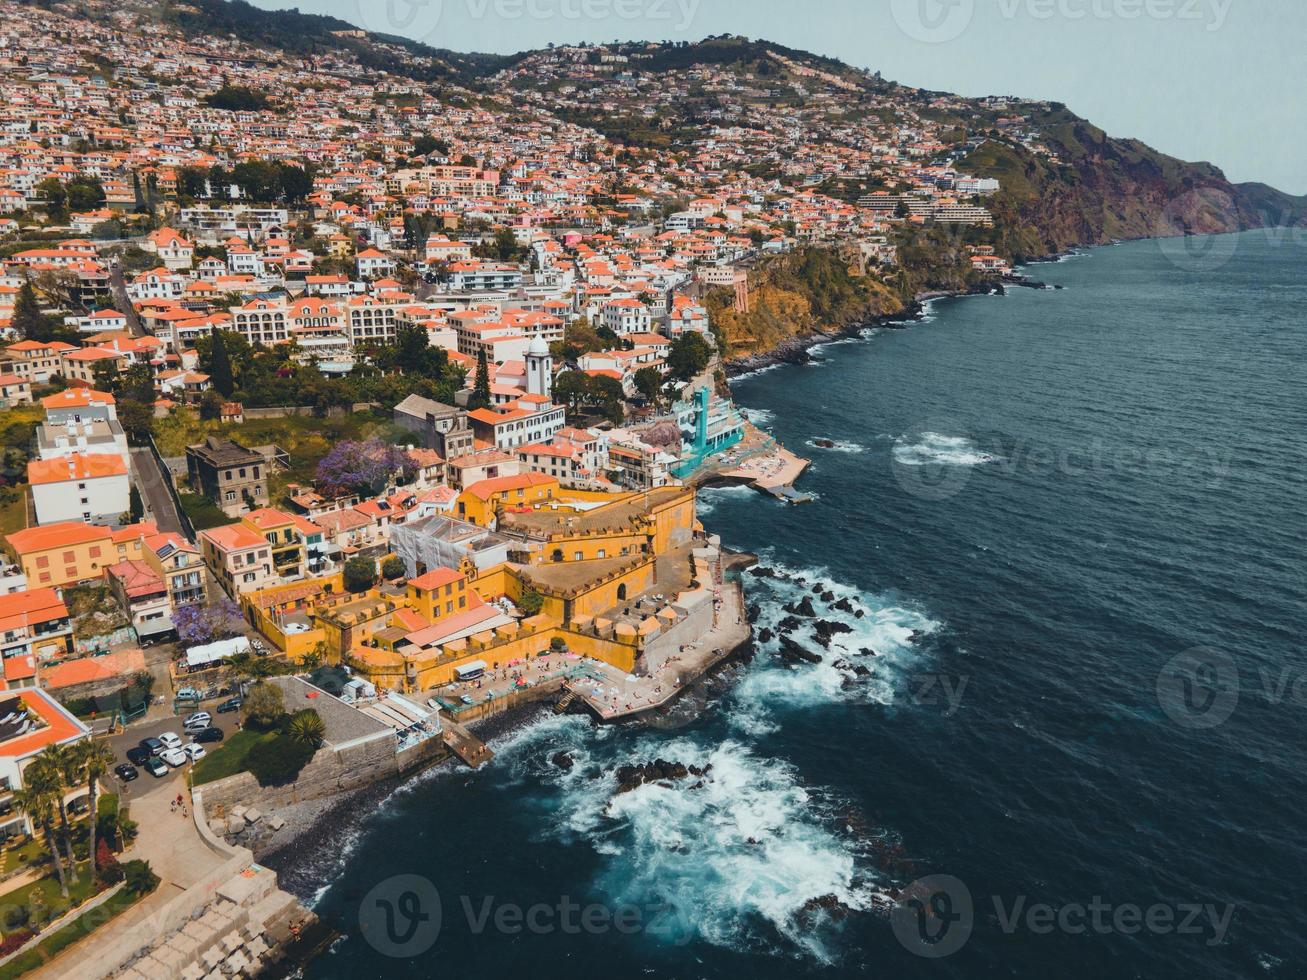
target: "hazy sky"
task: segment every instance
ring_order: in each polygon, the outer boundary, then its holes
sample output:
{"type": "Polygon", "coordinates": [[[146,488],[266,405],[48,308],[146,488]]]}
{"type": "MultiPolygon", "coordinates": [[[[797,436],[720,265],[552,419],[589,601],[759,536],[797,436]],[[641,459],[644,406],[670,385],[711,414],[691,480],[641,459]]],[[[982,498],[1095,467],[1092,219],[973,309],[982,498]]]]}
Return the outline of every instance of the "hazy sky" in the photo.
{"type": "Polygon", "coordinates": [[[508,53],[555,43],[636,39],[696,40],[708,35],[734,32],[836,57],[904,83],[970,95],[1013,94],[1059,100],[1116,136],[1134,136],[1181,159],[1213,161],[1234,181],[1260,180],[1294,193],[1307,193],[1307,0],[795,0],[297,0],[251,0],[268,9],[297,6],[306,12],[331,14],[373,30],[412,37],[443,48],[508,53]]]}

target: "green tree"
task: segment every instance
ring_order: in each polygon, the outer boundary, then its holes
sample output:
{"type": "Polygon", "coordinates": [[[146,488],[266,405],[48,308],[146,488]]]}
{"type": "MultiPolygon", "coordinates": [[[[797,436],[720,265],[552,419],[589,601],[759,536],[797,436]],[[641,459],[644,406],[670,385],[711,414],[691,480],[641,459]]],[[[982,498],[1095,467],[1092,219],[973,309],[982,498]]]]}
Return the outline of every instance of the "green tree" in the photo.
{"type": "Polygon", "coordinates": [[[31,765],[48,766],[51,781],[58,789],[56,801],[60,830],[66,852],[71,880],[76,883],[80,877],[76,867],[71,824],[68,815],[66,796],[67,792],[81,783],[81,761],[73,745],[55,745],[47,748],[31,765]]]}
{"type": "Polygon", "coordinates": [[[58,789],[40,769],[35,773],[31,772],[35,761],[24,774],[24,787],[14,793],[14,802],[41,831],[46,847],[55,867],[61,895],[67,900],[69,893],[64,866],[54,832],[55,800],[59,793],[58,789]]]}
{"type": "Polygon", "coordinates": [[[402,559],[395,555],[391,555],[385,559],[381,567],[381,572],[383,577],[388,580],[395,580],[404,576],[406,572],[406,568],[402,559]]]}
{"type": "Polygon", "coordinates": [[[53,331],[53,323],[41,310],[33,284],[29,280],[23,282],[16,297],[11,325],[24,339],[45,342],[50,341],[53,331]]]}
{"type": "Polygon", "coordinates": [[[671,343],[668,355],[668,364],[671,377],[681,381],[687,381],[702,373],[711,361],[711,349],[705,339],[698,332],[683,333],[671,343]]]}
{"type": "Polygon", "coordinates": [[[491,403],[491,395],[488,364],[484,346],[479,348],[474,379],[474,390],[467,404],[470,409],[487,408],[491,403]]]}
{"type": "MultiPolygon", "coordinates": [[[[113,767],[114,757],[104,743],[87,739],[77,744],[76,749],[87,787],[90,818],[87,822],[90,828],[89,854],[93,856],[97,854],[98,807],[99,780],[113,767]]],[[[92,860],[92,879],[97,877],[96,862],[92,860]]],[[[133,486],[133,494],[137,489],[133,486]]]]}
{"type": "Polygon", "coordinates": [[[663,383],[662,373],[655,367],[643,367],[636,372],[633,380],[636,388],[651,406],[657,406],[663,383]]]}
{"type": "Polygon", "coordinates": [[[253,685],[245,696],[244,703],[245,716],[247,720],[268,729],[275,724],[285,712],[283,691],[278,687],[264,681],[253,685]]]}
{"type": "Polygon", "coordinates": [[[376,563],[374,559],[363,556],[357,556],[346,561],[343,571],[344,583],[347,590],[354,593],[366,592],[376,582],[377,574],[376,563]]]}
{"type": "Polygon", "coordinates": [[[543,606],[544,596],[529,583],[523,586],[521,595],[516,603],[520,611],[528,617],[538,615],[543,606]]]}
{"type": "Polygon", "coordinates": [[[212,345],[208,371],[212,388],[226,397],[230,397],[234,388],[234,380],[231,362],[228,354],[224,337],[224,331],[215,329],[212,334],[212,345]]]}
{"type": "Polygon", "coordinates": [[[141,521],[144,515],[144,508],[139,490],[135,483],[130,486],[129,499],[129,504],[128,523],[137,523],[141,521]]]}
{"type": "Polygon", "coordinates": [[[287,730],[290,737],[300,743],[311,746],[315,749],[323,743],[326,733],[325,724],[318,713],[312,709],[305,709],[295,713],[291,719],[287,730]]]}
{"type": "Polygon", "coordinates": [[[37,184],[36,189],[40,199],[44,202],[46,212],[50,220],[54,222],[61,222],[66,219],[68,196],[66,188],[58,179],[51,177],[43,180],[37,184]]]}

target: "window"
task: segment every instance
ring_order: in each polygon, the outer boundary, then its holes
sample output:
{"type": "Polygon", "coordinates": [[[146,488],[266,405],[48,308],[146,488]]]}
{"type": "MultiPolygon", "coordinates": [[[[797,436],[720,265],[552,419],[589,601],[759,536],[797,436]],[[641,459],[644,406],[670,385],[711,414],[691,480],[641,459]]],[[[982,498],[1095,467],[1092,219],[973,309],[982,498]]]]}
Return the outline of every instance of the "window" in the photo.
{"type": "Polygon", "coordinates": [[[34,566],[39,569],[48,568],[49,566],[49,557],[44,555],[37,558],[34,566]]]}
{"type": "Polygon", "coordinates": [[[224,500],[228,502],[232,502],[236,499],[236,495],[235,491],[229,491],[231,490],[225,492],[224,496],[224,500]]]}

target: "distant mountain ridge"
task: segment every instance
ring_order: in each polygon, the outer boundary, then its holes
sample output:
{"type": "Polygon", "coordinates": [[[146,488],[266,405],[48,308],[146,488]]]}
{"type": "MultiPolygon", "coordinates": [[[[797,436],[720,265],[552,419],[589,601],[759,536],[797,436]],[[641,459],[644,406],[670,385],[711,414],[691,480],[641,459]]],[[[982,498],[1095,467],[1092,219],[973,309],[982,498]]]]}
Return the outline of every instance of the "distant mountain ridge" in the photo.
{"type": "MultiPolygon", "coordinates": [[[[1213,164],[1184,162],[1133,139],[1114,138],[1057,103],[1021,103],[1044,106],[1031,114],[1032,122],[1059,160],[1054,163],[1007,139],[985,140],[959,161],[973,175],[999,178],[1003,191],[988,202],[996,217],[1000,249],[1016,259],[1028,258],[1125,238],[1221,232],[1307,223],[1307,196],[1298,198],[1261,183],[1232,184],[1213,164]]],[[[339,18],[290,10],[267,11],[240,0],[125,0],[190,35],[231,35],[249,44],[301,56],[327,51],[352,55],[363,68],[390,72],[440,88],[454,86],[477,94],[506,93],[536,85],[555,52],[550,48],[507,55],[461,53],[405,38],[366,32],[339,18]]],[[[846,111],[884,114],[886,99],[901,99],[926,117],[974,135],[995,124],[1000,114],[983,101],[903,86],[835,60],[768,41],[724,35],[695,42],[629,42],[590,47],[630,60],[622,68],[638,76],[710,66],[735,68],[757,79],[798,78],[814,92],[836,93],[846,111]],[[933,110],[941,96],[963,104],[966,113],[933,110]]],[[[717,109],[720,99],[687,100],[650,122],[636,113],[579,110],[558,113],[570,121],[593,128],[618,142],[675,148],[692,140],[717,109]]],[[[28,0],[43,7],[75,7],[66,0],[28,0]]]]}

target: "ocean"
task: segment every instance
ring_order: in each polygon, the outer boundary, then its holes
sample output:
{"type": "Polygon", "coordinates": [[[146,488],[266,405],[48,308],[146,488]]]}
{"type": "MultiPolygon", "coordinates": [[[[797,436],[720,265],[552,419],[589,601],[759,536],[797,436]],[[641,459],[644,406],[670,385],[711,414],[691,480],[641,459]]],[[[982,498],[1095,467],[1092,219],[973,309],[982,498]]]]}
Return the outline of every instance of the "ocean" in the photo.
{"type": "Polygon", "coordinates": [[[817,499],[792,507],[740,488],[703,492],[702,519],[730,547],[758,554],[761,574],[743,574],[760,630],[782,631],[825,658],[821,665],[784,663],[775,636],[761,636],[754,659],[724,671],[654,726],[595,728],[582,718],[539,713],[492,740],[496,760],[481,771],[438,769],[346,814],[280,872],[346,935],[305,971],[309,978],[476,976],[711,978],[872,977],[1293,977],[1307,969],[1296,894],[1307,875],[1302,829],[1307,739],[1307,468],[1307,282],[1304,245],[1256,231],[1204,243],[1128,242],[1026,270],[1055,289],[935,301],[921,322],[821,347],[812,365],[779,367],[734,382],[735,397],[760,425],[815,462],[798,485],[817,499]],[[702,772],[618,794],[612,769],[659,758],[702,772]],[[801,614],[806,595],[824,626],[801,614]],[[550,761],[568,751],[570,770],[550,761]]]}

